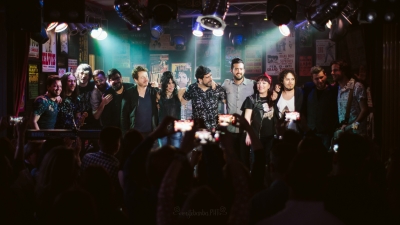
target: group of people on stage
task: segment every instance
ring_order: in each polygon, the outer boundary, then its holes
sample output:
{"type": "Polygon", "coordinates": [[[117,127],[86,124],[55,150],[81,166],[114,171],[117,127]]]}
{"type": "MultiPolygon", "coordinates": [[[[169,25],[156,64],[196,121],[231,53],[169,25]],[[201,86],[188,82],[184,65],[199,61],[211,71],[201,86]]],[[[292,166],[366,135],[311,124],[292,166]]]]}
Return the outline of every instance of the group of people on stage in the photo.
{"type": "MultiPolygon", "coordinates": [[[[80,64],[75,73],[48,77],[46,94],[36,98],[30,123],[34,129],[76,129],[101,130],[96,151],[81,151],[80,139],[49,139],[44,142],[24,141],[27,121],[16,124],[17,142],[15,153],[0,157],[4,162],[0,196],[8,210],[17,209],[7,217],[24,224],[73,224],[79,221],[88,224],[275,224],[385,224],[392,219],[400,221],[398,210],[400,188],[396,188],[394,183],[398,169],[399,156],[395,155],[389,166],[391,189],[381,185],[385,168],[373,158],[367,142],[359,134],[364,134],[368,111],[366,91],[362,83],[352,78],[351,66],[343,61],[332,61],[331,74],[335,83],[330,84],[323,68],[319,66],[312,67],[310,73],[312,81],[298,88],[298,78],[293,70],[282,70],[275,81],[267,74],[260,74],[253,79],[245,78],[245,63],[239,57],[231,61],[232,79],[227,79],[220,85],[213,81],[211,69],[200,65],[195,72],[196,82],[191,83],[186,74],[163,72],[160,85],[149,82],[147,69],[140,66],[131,71],[135,84],[123,82],[121,73],[116,69],[94,70],[87,64],[80,64]],[[196,126],[184,133],[172,131],[174,120],[189,118],[196,122],[196,126]],[[201,127],[219,134],[218,141],[199,142],[195,136],[201,127]],[[233,114],[235,121],[221,128],[219,114],[233,114]],[[338,154],[328,151],[338,129],[345,133],[337,139],[338,154]],[[387,189],[390,205],[385,199],[387,189]]],[[[1,118],[0,131],[5,126],[1,118]]]]}
{"type": "MultiPolygon", "coordinates": [[[[149,83],[148,69],[138,66],[131,73],[136,84],[122,82],[122,74],[114,68],[108,71],[94,70],[87,64],[80,64],[74,74],[66,73],[60,78],[56,76],[49,76],[47,80],[47,93],[37,98],[34,103],[34,109],[31,123],[33,129],[98,129],[102,127],[115,126],[121,128],[123,135],[130,129],[135,129],[145,137],[157,127],[166,116],[171,116],[177,119],[201,119],[208,130],[214,130],[218,125],[218,114],[235,114],[243,115],[257,133],[265,148],[266,161],[275,138],[280,138],[285,130],[290,129],[300,133],[312,132],[320,138],[326,148],[330,148],[332,138],[337,129],[356,131],[361,134],[365,133],[368,110],[365,87],[353,79],[350,65],[343,61],[333,61],[330,66],[334,84],[328,83],[326,71],[320,66],[313,66],[310,72],[313,81],[301,87],[297,87],[297,74],[292,70],[281,71],[275,84],[267,73],[260,75],[253,80],[246,78],[244,62],[237,57],[231,61],[232,79],[226,79],[221,86],[212,80],[212,72],[208,67],[200,66],[195,71],[196,82],[184,87],[180,87],[173,73],[169,71],[163,72],[160,89],[155,82],[149,83]],[[184,115],[184,109],[190,104],[192,115],[184,115]],[[218,104],[222,102],[225,106],[222,111],[218,104]],[[82,112],[87,112],[87,118],[82,118],[82,112]]],[[[233,134],[237,153],[246,165],[249,154],[247,146],[251,145],[250,137],[234,126],[229,126],[228,130],[233,134]]],[[[175,133],[159,141],[161,145],[170,144],[176,147],[180,147],[181,133],[175,133]]],[[[179,74],[178,78],[181,85],[183,77],[179,74]]]]}

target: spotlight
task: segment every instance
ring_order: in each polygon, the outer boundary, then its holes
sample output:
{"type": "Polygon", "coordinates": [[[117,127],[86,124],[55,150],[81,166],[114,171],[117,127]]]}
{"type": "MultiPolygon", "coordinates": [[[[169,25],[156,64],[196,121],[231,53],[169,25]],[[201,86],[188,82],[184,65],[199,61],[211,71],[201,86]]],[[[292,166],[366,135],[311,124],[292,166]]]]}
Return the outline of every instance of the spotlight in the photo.
{"type": "Polygon", "coordinates": [[[100,27],[96,29],[93,29],[91,32],[91,37],[96,39],[99,38],[103,31],[104,30],[100,27]]]}
{"type": "Polygon", "coordinates": [[[223,30],[213,30],[212,32],[214,36],[223,36],[224,32],[223,30]]]}
{"type": "Polygon", "coordinates": [[[229,35],[230,42],[231,42],[233,46],[240,46],[244,43],[245,39],[243,35],[241,34],[236,34],[232,32],[230,32],[229,35]]]}
{"type": "Polygon", "coordinates": [[[76,25],[78,28],[80,32],[80,35],[85,35],[89,30],[88,31],[87,27],[80,23],[77,23],[76,25]]]}
{"type": "Polygon", "coordinates": [[[268,0],[267,3],[267,8],[266,12],[268,20],[272,20],[273,23],[278,26],[285,24],[287,24],[292,20],[296,20],[297,7],[296,2],[295,0],[268,0]]]}
{"type": "Polygon", "coordinates": [[[198,37],[202,37],[203,35],[203,30],[204,30],[203,28],[199,22],[195,22],[192,28],[192,31],[193,35],[194,35],[198,37]]]}
{"type": "Polygon", "coordinates": [[[106,31],[104,30],[103,30],[100,35],[101,36],[97,37],[97,40],[102,40],[106,39],[108,35],[106,31]]]}
{"type": "Polygon", "coordinates": [[[333,19],[339,15],[346,6],[347,4],[347,0],[331,0],[315,7],[311,7],[306,9],[306,17],[310,24],[320,31],[324,31],[326,23],[330,20],[333,19]]]}
{"type": "Polygon", "coordinates": [[[202,27],[203,27],[210,30],[224,30],[226,26],[226,24],[224,20],[227,12],[229,8],[229,2],[226,1],[228,0],[216,0],[212,1],[208,1],[204,8],[203,9],[203,16],[199,16],[196,21],[200,23],[202,27]]]}
{"type": "Polygon", "coordinates": [[[279,28],[280,33],[284,36],[289,36],[290,34],[290,30],[288,26],[286,25],[280,25],[279,28]]]}
{"type": "Polygon", "coordinates": [[[164,33],[163,27],[160,25],[156,25],[152,27],[151,30],[151,35],[152,39],[157,40],[161,37],[160,36],[164,33]]]}
{"type": "Polygon", "coordinates": [[[70,31],[70,35],[73,35],[71,36],[78,34],[79,32],[78,28],[77,27],[74,23],[68,23],[69,31],[70,31]]]}
{"type": "Polygon", "coordinates": [[[63,31],[68,28],[68,24],[66,23],[61,23],[57,25],[55,29],[55,33],[56,31],[58,33],[63,31]]]}
{"type": "Polygon", "coordinates": [[[177,4],[177,0],[148,0],[148,5],[149,13],[153,19],[157,24],[166,25],[172,19],[176,19],[178,10],[177,4]]]}
{"type": "Polygon", "coordinates": [[[131,25],[136,27],[141,26],[146,23],[148,18],[147,15],[146,6],[139,4],[139,0],[115,0],[114,4],[114,8],[118,15],[124,20],[131,25]]]}
{"type": "Polygon", "coordinates": [[[184,50],[185,46],[185,42],[186,40],[184,36],[180,34],[176,35],[170,36],[170,43],[172,46],[175,45],[175,49],[178,50],[184,50]]]}
{"type": "Polygon", "coordinates": [[[46,29],[46,31],[50,31],[55,28],[58,24],[58,22],[53,22],[49,24],[48,25],[46,29]]]}
{"type": "Polygon", "coordinates": [[[32,32],[30,38],[31,36],[31,39],[39,43],[39,44],[43,44],[47,42],[49,39],[48,34],[47,36],[46,30],[43,25],[42,27],[41,25],[41,31],[39,32],[32,32]]]}
{"type": "Polygon", "coordinates": [[[360,9],[358,15],[358,19],[359,23],[372,23],[385,22],[383,23],[399,22],[400,14],[399,8],[400,8],[400,0],[386,0],[382,1],[372,0],[362,0],[360,5],[360,9]]]}

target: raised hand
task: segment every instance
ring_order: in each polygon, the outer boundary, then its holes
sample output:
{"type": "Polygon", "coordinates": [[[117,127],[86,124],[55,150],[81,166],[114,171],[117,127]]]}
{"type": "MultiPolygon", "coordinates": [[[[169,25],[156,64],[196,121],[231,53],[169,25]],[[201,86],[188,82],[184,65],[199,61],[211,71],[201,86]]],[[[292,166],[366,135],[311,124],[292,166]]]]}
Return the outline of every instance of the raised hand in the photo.
{"type": "Polygon", "coordinates": [[[104,106],[108,104],[108,103],[112,101],[113,97],[112,94],[109,94],[105,96],[103,94],[102,98],[102,102],[101,102],[104,106]]]}

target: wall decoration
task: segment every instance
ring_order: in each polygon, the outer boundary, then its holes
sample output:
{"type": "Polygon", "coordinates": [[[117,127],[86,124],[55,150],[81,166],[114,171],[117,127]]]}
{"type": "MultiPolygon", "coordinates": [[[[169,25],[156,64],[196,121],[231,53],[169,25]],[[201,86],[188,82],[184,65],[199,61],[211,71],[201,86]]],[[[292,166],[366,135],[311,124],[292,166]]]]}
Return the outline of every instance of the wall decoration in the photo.
{"type": "Polygon", "coordinates": [[[149,76],[150,82],[158,82],[160,85],[160,80],[163,73],[164,72],[169,70],[169,55],[167,54],[150,54],[150,64],[151,66],[149,70],[149,76]]]}
{"type": "Polygon", "coordinates": [[[38,65],[34,64],[29,64],[29,72],[28,77],[29,75],[28,82],[28,86],[29,94],[28,98],[31,99],[35,99],[38,95],[39,92],[38,79],[39,81],[38,65]]]}
{"type": "MultiPolygon", "coordinates": [[[[232,59],[237,58],[242,58],[242,50],[240,49],[235,49],[235,47],[233,46],[227,46],[225,49],[225,73],[230,73],[231,69],[231,63],[232,59]]],[[[247,71],[247,66],[246,69],[247,71]]]]}
{"type": "Polygon", "coordinates": [[[72,72],[70,73],[74,74],[78,65],[77,63],[77,59],[68,59],[68,72],[72,72]]]}
{"type": "Polygon", "coordinates": [[[316,40],[316,65],[321,66],[330,66],[331,61],[334,61],[335,59],[336,50],[335,46],[335,42],[332,41],[328,39],[324,39],[322,40],[316,40]]]}
{"type": "Polygon", "coordinates": [[[172,71],[174,75],[178,86],[181,88],[187,87],[189,84],[193,83],[195,79],[192,73],[191,63],[172,63],[171,66],[171,71],[172,71]]]}
{"type": "Polygon", "coordinates": [[[299,76],[311,76],[310,72],[313,64],[312,63],[312,56],[308,55],[309,56],[300,55],[299,58],[299,76]]]}
{"type": "Polygon", "coordinates": [[[62,54],[64,54],[68,55],[68,40],[69,36],[68,33],[68,29],[60,33],[60,53],[62,54]]]}
{"type": "Polygon", "coordinates": [[[84,63],[88,63],[89,58],[88,57],[88,34],[83,35],[79,36],[79,64],[84,63]]]}
{"type": "Polygon", "coordinates": [[[195,65],[196,69],[199,65],[202,65],[208,67],[211,69],[212,76],[214,80],[221,80],[221,47],[222,37],[218,37],[214,36],[211,32],[204,32],[204,35],[201,37],[195,37],[196,41],[195,48],[195,65]]]}
{"type": "Polygon", "coordinates": [[[291,27],[289,27],[291,32],[289,36],[285,37],[279,31],[278,27],[271,32],[266,35],[266,72],[270,75],[278,75],[282,70],[286,69],[290,69],[295,70],[295,42],[294,29],[291,27]]]}
{"type": "MultiPolygon", "coordinates": [[[[149,46],[149,50],[163,50],[174,51],[176,50],[174,42],[171,46],[170,36],[171,38],[170,34],[162,34],[157,40],[151,39],[150,42],[149,46]]],[[[185,50],[186,48],[186,46],[182,49],[180,50],[185,50]]]]}
{"type": "Polygon", "coordinates": [[[245,70],[246,74],[261,74],[262,72],[262,49],[261,45],[246,45],[245,48],[245,61],[244,59],[245,65],[245,70]]]}
{"type": "Polygon", "coordinates": [[[56,72],[56,35],[54,30],[50,31],[47,31],[47,36],[48,34],[49,39],[47,42],[42,45],[42,72],[56,72]]]}
{"type": "Polygon", "coordinates": [[[58,76],[61,77],[67,72],[67,69],[65,68],[59,68],[58,71],[58,76]]]}
{"type": "Polygon", "coordinates": [[[31,39],[30,40],[29,54],[28,57],[33,58],[39,59],[39,43],[31,39]]]}

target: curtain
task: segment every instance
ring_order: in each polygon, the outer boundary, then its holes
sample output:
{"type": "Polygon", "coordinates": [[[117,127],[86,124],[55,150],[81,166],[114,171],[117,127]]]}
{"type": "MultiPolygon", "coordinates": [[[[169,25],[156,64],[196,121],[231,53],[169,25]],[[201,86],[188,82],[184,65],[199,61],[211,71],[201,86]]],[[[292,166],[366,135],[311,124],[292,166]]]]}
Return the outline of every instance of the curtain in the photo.
{"type": "Polygon", "coordinates": [[[30,32],[15,31],[10,33],[11,37],[9,41],[12,42],[12,47],[13,51],[12,56],[13,56],[12,61],[12,68],[10,68],[11,74],[13,78],[13,88],[11,93],[13,97],[14,102],[13,115],[18,116],[20,109],[21,104],[24,100],[25,96],[24,96],[26,88],[26,79],[28,75],[28,58],[30,42],[30,32]]]}

